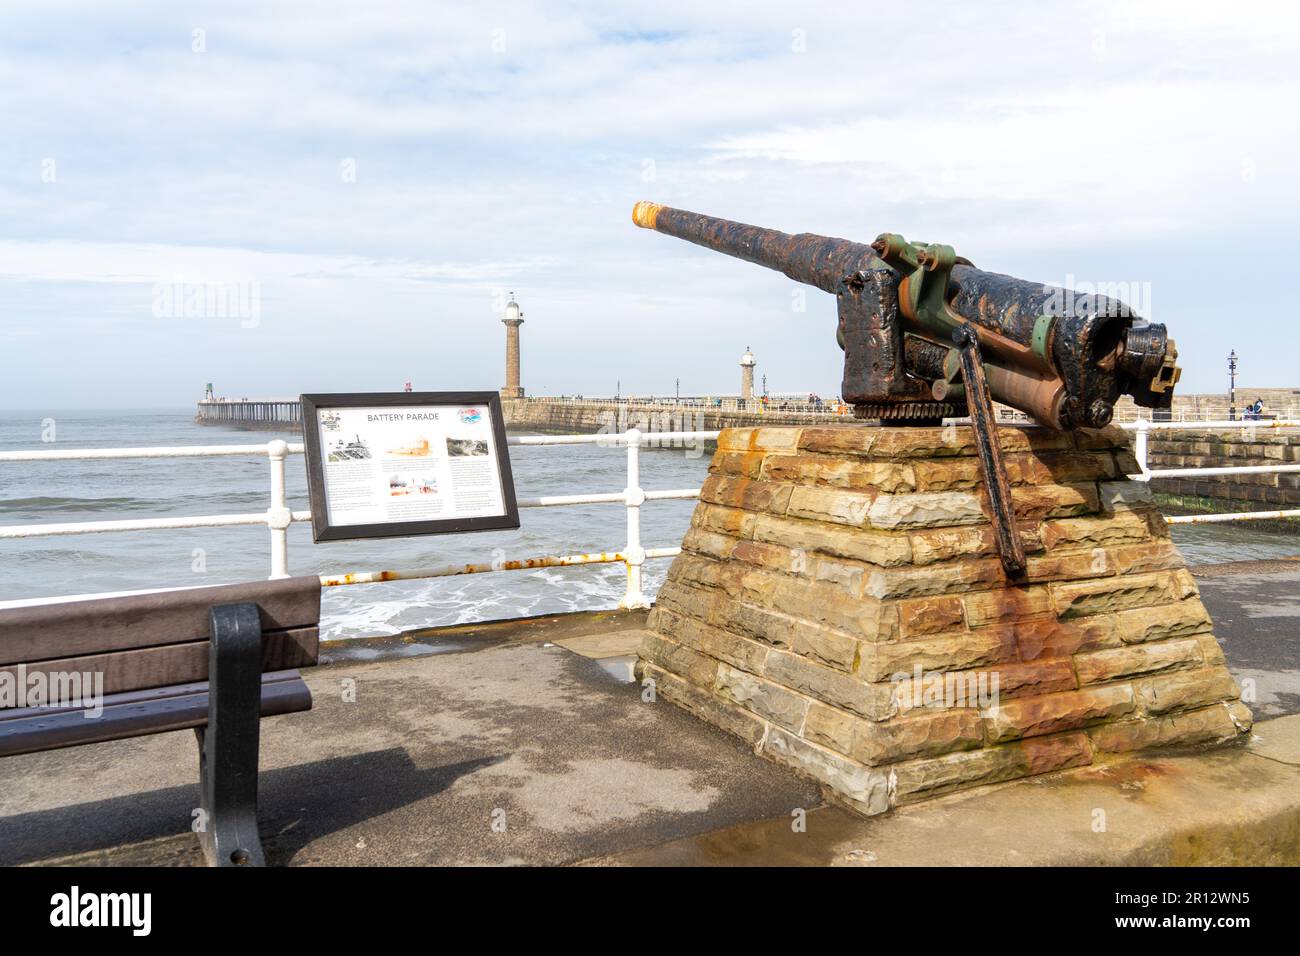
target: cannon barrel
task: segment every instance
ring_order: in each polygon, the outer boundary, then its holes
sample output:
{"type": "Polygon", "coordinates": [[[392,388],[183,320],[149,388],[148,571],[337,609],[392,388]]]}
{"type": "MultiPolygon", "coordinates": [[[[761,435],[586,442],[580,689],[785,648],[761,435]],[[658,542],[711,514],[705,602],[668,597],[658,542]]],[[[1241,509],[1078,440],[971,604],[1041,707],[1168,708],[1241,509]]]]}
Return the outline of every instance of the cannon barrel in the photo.
{"type": "Polygon", "coordinates": [[[835,295],[840,279],[853,272],[886,267],[869,245],[807,233],[792,235],[775,230],[726,220],[643,201],[635,204],[632,220],[640,227],[654,230],[783,273],[798,282],[811,285],[835,295]]]}
{"type": "MultiPolygon", "coordinates": [[[[965,259],[952,260],[942,309],[901,309],[906,336],[924,339],[928,346],[907,348],[907,374],[916,378],[931,378],[914,367],[918,360],[931,369],[946,356],[937,349],[951,349],[954,326],[968,321],[975,328],[988,370],[989,386],[995,398],[1057,428],[1106,425],[1120,394],[1131,394],[1139,405],[1168,409],[1178,373],[1174,343],[1167,338],[1164,326],[1144,322],[1121,300],[1098,295],[1081,296],[1065,289],[978,269],[965,259]]],[[[632,217],[635,224],[765,267],[843,298],[846,279],[881,270],[900,271],[898,249],[915,249],[897,236],[883,235],[872,245],[807,233],[791,234],[642,201],[634,206],[632,217]]],[[[847,355],[845,400],[855,402],[850,393],[847,355]]],[[[944,382],[933,381],[935,398],[941,397],[944,382]]],[[[899,400],[915,396],[895,388],[899,400]]],[[[844,333],[843,303],[840,334],[844,333]]],[[[864,399],[864,407],[879,408],[864,399]]]]}

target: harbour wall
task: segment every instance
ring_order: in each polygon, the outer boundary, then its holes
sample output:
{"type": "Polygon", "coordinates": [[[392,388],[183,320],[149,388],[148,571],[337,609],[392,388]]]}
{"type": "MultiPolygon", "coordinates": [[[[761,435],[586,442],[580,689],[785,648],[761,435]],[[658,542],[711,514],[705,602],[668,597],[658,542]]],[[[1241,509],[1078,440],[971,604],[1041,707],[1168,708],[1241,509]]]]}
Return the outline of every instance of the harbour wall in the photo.
{"type": "MultiPolygon", "coordinates": [[[[722,404],[642,400],[597,400],[506,398],[501,401],[506,425],[509,431],[551,434],[585,434],[619,432],[635,427],[643,431],[670,432],[708,431],[760,425],[807,425],[852,424],[855,420],[843,406],[828,403],[817,411],[801,405],[798,410],[783,410],[777,402],[764,409],[754,401],[745,407],[733,398],[722,404]]],[[[1300,464],[1300,430],[1254,427],[1246,422],[1241,430],[1226,431],[1150,432],[1147,464],[1151,469],[1300,464]]],[[[1153,479],[1152,490],[1182,511],[1271,510],[1300,507],[1300,472],[1153,479]]],[[[196,423],[254,430],[301,432],[300,407],[295,399],[242,400],[214,399],[199,402],[196,423]]],[[[1183,410],[1201,417],[1226,418],[1226,396],[1189,396],[1183,410]]],[[[1281,400],[1300,391],[1288,389],[1239,390],[1239,396],[1262,397],[1281,412],[1294,414],[1281,400]]]]}
{"type": "MultiPolygon", "coordinates": [[[[1274,429],[1247,426],[1238,431],[1182,431],[1171,434],[1151,432],[1148,445],[1148,467],[1152,469],[1300,465],[1300,433],[1293,429],[1274,429]]],[[[1300,507],[1300,473],[1268,473],[1152,479],[1150,488],[1159,495],[1177,497],[1186,510],[1221,511],[1223,501],[1239,506],[1232,510],[1277,510],[1300,507]],[[1197,498],[1204,501],[1203,507],[1197,507],[1197,498]]]]}
{"type": "Polygon", "coordinates": [[[767,424],[779,425],[854,423],[851,413],[833,411],[829,405],[823,412],[802,411],[794,412],[773,409],[762,411],[738,407],[733,400],[732,407],[715,407],[686,404],[627,401],[555,402],[524,399],[504,399],[502,405],[507,428],[512,431],[557,434],[583,434],[622,431],[635,427],[643,431],[710,431],[767,424]]]}

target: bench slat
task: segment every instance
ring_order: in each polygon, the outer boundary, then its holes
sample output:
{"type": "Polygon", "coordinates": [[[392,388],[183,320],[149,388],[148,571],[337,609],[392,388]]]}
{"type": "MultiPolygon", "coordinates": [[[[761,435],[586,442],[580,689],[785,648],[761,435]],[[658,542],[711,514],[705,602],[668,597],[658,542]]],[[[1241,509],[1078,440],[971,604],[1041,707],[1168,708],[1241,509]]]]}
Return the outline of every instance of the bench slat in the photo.
{"type": "Polygon", "coordinates": [[[210,610],[215,605],[250,602],[259,605],[263,631],[279,631],[318,626],[320,615],[320,581],[315,575],[292,578],[22,607],[0,609],[0,665],[79,656],[203,640],[210,637],[210,610]]]}
{"type": "MultiPolygon", "coordinates": [[[[94,692],[93,675],[102,673],[102,691],[105,695],[208,680],[210,641],[204,640],[185,643],[25,663],[25,673],[28,679],[35,673],[92,675],[83,693],[94,692]]],[[[263,638],[262,672],[272,672],[314,666],[318,658],[320,630],[316,627],[266,633],[263,638]]],[[[19,664],[0,666],[0,675],[9,674],[12,680],[18,681],[19,664]]]]}
{"type": "MultiPolygon", "coordinates": [[[[90,719],[80,709],[26,708],[0,712],[0,757],[205,726],[208,719],[209,702],[207,682],[197,682],[187,686],[105,696],[103,714],[90,719]]],[[[261,692],[261,717],[308,710],[312,707],[310,690],[296,671],[284,671],[264,675],[261,692]]]]}

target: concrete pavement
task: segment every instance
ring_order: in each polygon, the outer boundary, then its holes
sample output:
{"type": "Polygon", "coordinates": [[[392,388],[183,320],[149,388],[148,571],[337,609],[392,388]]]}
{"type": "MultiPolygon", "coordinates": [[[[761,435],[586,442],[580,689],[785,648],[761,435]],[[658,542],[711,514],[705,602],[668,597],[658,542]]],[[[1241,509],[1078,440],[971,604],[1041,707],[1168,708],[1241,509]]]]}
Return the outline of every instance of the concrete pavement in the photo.
{"type": "MultiPolygon", "coordinates": [[[[1300,863],[1300,563],[1254,562],[1194,569],[1234,674],[1253,683],[1257,724],[1248,745],[1200,754],[1149,755],[947,797],[866,820],[822,802],[816,787],[753,755],[745,746],[667,703],[645,703],[627,668],[645,614],[608,612],[478,624],[326,647],[327,664],[305,673],[316,700],[314,711],[264,720],[261,798],[263,839],[272,865],[513,864],[705,864],[750,865],[1300,863]]],[[[175,733],[0,760],[0,865],[46,863],[188,865],[201,862],[190,823],[197,796],[197,759],[192,734],[175,733]]]]}

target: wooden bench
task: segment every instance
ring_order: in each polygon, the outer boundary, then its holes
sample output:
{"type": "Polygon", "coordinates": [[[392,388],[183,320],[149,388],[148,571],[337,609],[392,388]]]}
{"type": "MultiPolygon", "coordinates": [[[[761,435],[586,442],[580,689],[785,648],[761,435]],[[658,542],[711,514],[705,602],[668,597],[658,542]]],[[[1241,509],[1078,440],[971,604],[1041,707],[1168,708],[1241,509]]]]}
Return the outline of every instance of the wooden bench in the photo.
{"type": "Polygon", "coordinates": [[[0,609],[0,692],[0,735],[0,757],[191,728],[196,731],[199,746],[201,810],[197,828],[210,865],[263,865],[264,858],[257,827],[257,788],[260,718],[311,709],[311,693],[296,669],[315,665],[319,655],[320,580],[313,576],[0,609]],[[32,707],[32,690],[42,684],[65,691],[80,685],[82,700],[70,700],[52,690],[32,707]]]}

